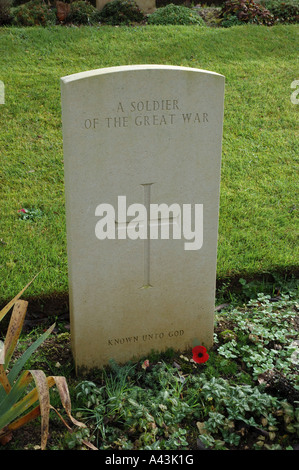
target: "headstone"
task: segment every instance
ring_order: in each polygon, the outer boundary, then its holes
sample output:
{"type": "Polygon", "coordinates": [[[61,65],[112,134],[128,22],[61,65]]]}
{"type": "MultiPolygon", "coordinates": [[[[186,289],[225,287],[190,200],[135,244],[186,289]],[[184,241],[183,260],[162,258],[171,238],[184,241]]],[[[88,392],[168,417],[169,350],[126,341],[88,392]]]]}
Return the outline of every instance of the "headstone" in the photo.
{"type": "Polygon", "coordinates": [[[77,369],[101,367],[113,359],[120,363],[147,355],[152,350],[163,351],[169,348],[182,351],[199,344],[210,348],[213,342],[219,198],[224,90],[224,77],[216,73],[186,67],[152,65],[137,65],[107,68],[70,75],[61,79],[66,205],[66,212],[72,347],[77,369]]]}
{"type": "MultiPolygon", "coordinates": [[[[153,13],[156,9],[156,0],[135,0],[137,5],[143,13],[148,14],[153,13]]],[[[105,5],[114,0],[96,0],[96,8],[101,11],[105,5]]]]}

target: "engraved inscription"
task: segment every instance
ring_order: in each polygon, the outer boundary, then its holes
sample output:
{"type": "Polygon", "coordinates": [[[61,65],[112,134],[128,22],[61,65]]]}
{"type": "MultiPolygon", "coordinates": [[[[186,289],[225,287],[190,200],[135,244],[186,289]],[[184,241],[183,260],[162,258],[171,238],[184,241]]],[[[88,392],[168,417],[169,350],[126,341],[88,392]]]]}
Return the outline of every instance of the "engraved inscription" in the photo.
{"type": "Polygon", "coordinates": [[[107,340],[108,346],[116,346],[138,342],[139,343],[155,341],[161,340],[167,337],[170,338],[175,338],[183,336],[185,333],[183,329],[179,330],[173,330],[165,332],[154,333],[150,333],[139,335],[126,336],[118,338],[112,338],[107,340]]]}
{"type": "Polygon", "coordinates": [[[171,126],[175,124],[192,125],[204,124],[209,122],[209,117],[207,111],[191,110],[186,110],[178,99],[161,99],[157,100],[136,100],[126,104],[122,102],[117,102],[112,108],[110,116],[92,116],[84,120],[83,125],[84,129],[89,130],[102,128],[113,129],[135,127],[139,128],[144,127],[155,127],[171,126]]]}

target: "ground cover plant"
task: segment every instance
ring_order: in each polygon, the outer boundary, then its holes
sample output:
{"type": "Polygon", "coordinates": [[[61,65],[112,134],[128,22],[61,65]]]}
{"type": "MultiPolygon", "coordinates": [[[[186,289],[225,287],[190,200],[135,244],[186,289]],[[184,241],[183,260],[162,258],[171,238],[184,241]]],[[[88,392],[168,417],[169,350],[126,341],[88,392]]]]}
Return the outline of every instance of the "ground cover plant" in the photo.
{"type": "Polygon", "coordinates": [[[182,6],[171,4],[166,6],[158,9],[148,17],[148,24],[163,25],[171,24],[174,25],[201,25],[201,26],[205,25],[204,20],[194,11],[189,8],[182,6]]]}
{"type": "Polygon", "coordinates": [[[103,9],[100,13],[99,18],[100,22],[106,24],[113,25],[139,23],[145,21],[145,16],[138,6],[134,1],[130,0],[115,0],[106,4],[103,9]]]}
{"type": "Polygon", "coordinates": [[[254,2],[253,0],[227,0],[223,5],[220,12],[221,24],[222,26],[226,26],[239,25],[243,23],[250,23],[262,25],[272,26],[275,22],[275,18],[273,14],[263,6],[254,2]]]}
{"type": "Polygon", "coordinates": [[[24,26],[31,26],[38,25],[47,26],[56,24],[56,15],[55,11],[50,8],[47,4],[38,0],[32,0],[28,2],[11,9],[12,23],[17,25],[24,26]]]}
{"type": "MultiPolygon", "coordinates": [[[[261,293],[242,306],[239,299],[218,309],[215,318],[215,339],[213,348],[198,363],[192,350],[180,352],[168,350],[161,354],[153,351],[148,357],[129,362],[120,366],[113,361],[104,369],[91,371],[86,377],[75,376],[70,350],[68,326],[66,322],[57,323],[56,331],[40,346],[38,355],[32,356],[28,364],[31,368],[41,367],[53,374],[62,373],[67,376],[72,400],[73,415],[87,426],[68,432],[55,414],[51,414],[48,448],[52,450],[66,449],[75,450],[90,448],[102,450],[249,450],[297,450],[299,433],[298,306],[298,289],[289,288],[289,292],[272,297],[261,293]]],[[[21,431],[16,431],[5,449],[39,448],[38,422],[31,422],[21,431]]],[[[31,329],[21,339],[18,346],[20,352],[28,347],[39,334],[39,328],[31,329]]]]}
{"type": "Polygon", "coordinates": [[[65,21],[69,22],[76,25],[86,25],[91,24],[97,21],[96,13],[98,13],[96,9],[89,2],[85,2],[81,0],[70,3],[68,14],[65,19],[65,21]]]}
{"type": "Polygon", "coordinates": [[[226,78],[225,108],[223,142],[217,278],[220,283],[244,277],[247,281],[261,275],[273,276],[277,271],[284,275],[297,274],[297,181],[294,177],[297,168],[298,150],[297,124],[298,108],[290,99],[293,90],[290,85],[296,78],[298,57],[295,48],[298,30],[296,25],[278,25],[271,28],[249,25],[231,28],[199,28],[191,26],[146,26],[139,27],[98,27],[82,26],[78,28],[51,27],[1,28],[0,33],[1,62],[0,79],[5,85],[5,104],[0,106],[1,134],[0,139],[1,157],[1,183],[0,264],[2,272],[0,294],[3,304],[11,298],[40,270],[40,274],[26,295],[40,299],[39,311],[48,309],[46,299],[57,300],[68,292],[64,202],[64,177],[60,103],[60,77],[84,70],[115,65],[143,63],[172,64],[202,68],[222,73],[226,78]]]}
{"type": "Polygon", "coordinates": [[[299,19],[299,3],[295,0],[287,0],[283,1],[277,0],[261,0],[261,4],[269,10],[276,19],[277,22],[284,23],[298,23],[299,19]]]}

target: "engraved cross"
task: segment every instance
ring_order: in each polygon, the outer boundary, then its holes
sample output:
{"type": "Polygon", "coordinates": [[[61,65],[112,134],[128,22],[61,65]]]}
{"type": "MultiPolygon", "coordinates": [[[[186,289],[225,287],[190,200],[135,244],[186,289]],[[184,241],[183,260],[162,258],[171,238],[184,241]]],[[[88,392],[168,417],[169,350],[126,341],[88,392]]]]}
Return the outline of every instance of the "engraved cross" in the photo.
{"type": "Polygon", "coordinates": [[[132,216],[138,211],[140,215],[129,220],[114,221],[117,227],[118,239],[125,239],[128,233],[130,239],[135,239],[140,238],[144,240],[144,278],[142,288],[148,288],[152,287],[150,280],[150,263],[151,239],[158,239],[160,227],[161,233],[161,239],[170,239],[169,230],[170,226],[177,227],[176,232],[173,227],[173,238],[181,238],[180,219],[180,208],[178,204],[173,204],[170,209],[174,215],[170,216],[169,208],[163,204],[159,205],[155,204],[151,204],[151,187],[154,183],[141,184],[144,189],[144,205],[134,204],[128,208],[127,215],[132,216]],[[166,209],[166,211],[163,218],[163,209],[166,209]],[[135,212],[131,214],[130,207],[135,212]],[[138,227],[138,232],[135,231],[138,227]]]}

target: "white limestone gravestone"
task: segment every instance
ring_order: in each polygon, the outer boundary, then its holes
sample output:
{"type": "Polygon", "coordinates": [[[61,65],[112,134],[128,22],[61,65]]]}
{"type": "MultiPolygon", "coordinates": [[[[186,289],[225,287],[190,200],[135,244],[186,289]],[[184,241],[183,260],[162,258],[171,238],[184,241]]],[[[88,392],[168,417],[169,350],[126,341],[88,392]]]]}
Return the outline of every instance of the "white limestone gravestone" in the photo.
{"type": "Polygon", "coordinates": [[[198,343],[210,348],[213,341],[221,155],[224,90],[224,77],[216,73],[187,67],[152,65],[136,65],[107,68],[70,75],[61,79],[68,259],[72,349],[77,369],[102,367],[112,359],[120,363],[144,356],[152,350],[162,351],[168,348],[184,350],[198,343]]]}

